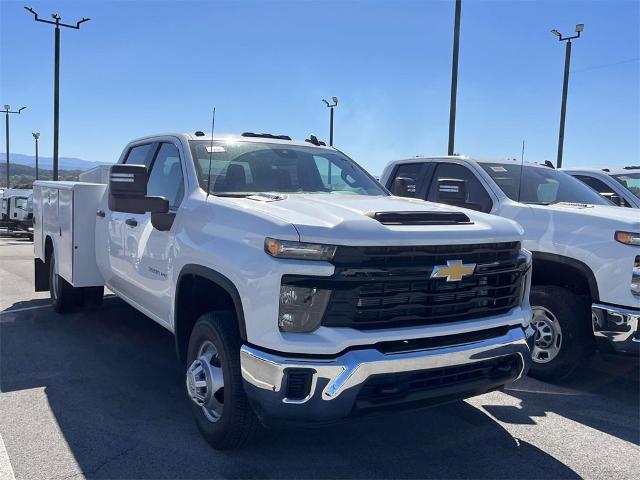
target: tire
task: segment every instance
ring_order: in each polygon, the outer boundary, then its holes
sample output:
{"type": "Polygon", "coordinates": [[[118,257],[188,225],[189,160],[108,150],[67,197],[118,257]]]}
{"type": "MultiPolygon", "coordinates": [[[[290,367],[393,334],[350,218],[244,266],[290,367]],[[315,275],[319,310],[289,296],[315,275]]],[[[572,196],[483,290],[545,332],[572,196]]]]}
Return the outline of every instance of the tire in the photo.
{"type": "Polygon", "coordinates": [[[584,365],[594,349],[594,340],[591,328],[591,318],[590,303],[586,297],[580,296],[564,288],[555,286],[535,286],[531,288],[530,303],[534,312],[533,325],[536,331],[531,365],[529,376],[546,381],[560,381],[568,378],[574,374],[580,366],[584,365]]]}
{"type": "Polygon", "coordinates": [[[76,303],[77,296],[75,289],[66,280],[56,273],[56,268],[55,251],[53,251],[49,260],[49,277],[50,295],[53,307],[56,312],[61,314],[70,312],[76,303]]]}
{"type": "Polygon", "coordinates": [[[197,426],[204,437],[215,449],[224,450],[240,448],[248,443],[255,435],[259,428],[259,422],[251,407],[244,391],[240,367],[240,338],[235,315],[230,312],[208,312],[200,317],[192,330],[187,353],[187,364],[186,377],[187,391],[197,426]],[[205,383],[206,387],[197,386],[205,383]]]}
{"type": "Polygon", "coordinates": [[[104,293],[104,289],[103,285],[98,287],[85,287],[81,289],[81,302],[83,307],[91,309],[95,308],[99,308],[103,302],[104,293]]]}

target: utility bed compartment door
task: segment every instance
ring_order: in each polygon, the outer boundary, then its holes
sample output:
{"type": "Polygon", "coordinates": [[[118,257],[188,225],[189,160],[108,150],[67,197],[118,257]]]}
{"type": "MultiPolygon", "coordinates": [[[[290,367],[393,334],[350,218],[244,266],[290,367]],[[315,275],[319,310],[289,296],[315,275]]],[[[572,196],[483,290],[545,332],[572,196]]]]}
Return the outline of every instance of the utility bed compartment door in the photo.
{"type": "Polygon", "coordinates": [[[46,238],[50,236],[54,247],[58,274],[75,287],[102,286],[104,282],[96,263],[95,236],[96,214],[107,185],[77,182],[38,181],[34,186],[34,205],[35,227],[34,238],[36,256],[44,261],[46,238]]]}

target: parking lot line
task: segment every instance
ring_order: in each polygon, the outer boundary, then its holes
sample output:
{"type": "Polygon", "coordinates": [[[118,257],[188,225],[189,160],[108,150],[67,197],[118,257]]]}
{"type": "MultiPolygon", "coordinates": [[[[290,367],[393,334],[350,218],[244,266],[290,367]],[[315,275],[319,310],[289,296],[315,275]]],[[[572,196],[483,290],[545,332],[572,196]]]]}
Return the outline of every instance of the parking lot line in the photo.
{"type": "Polygon", "coordinates": [[[0,480],[15,480],[15,475],[12,467],[10,461],[2,436],[0,434],[0,480]]]}

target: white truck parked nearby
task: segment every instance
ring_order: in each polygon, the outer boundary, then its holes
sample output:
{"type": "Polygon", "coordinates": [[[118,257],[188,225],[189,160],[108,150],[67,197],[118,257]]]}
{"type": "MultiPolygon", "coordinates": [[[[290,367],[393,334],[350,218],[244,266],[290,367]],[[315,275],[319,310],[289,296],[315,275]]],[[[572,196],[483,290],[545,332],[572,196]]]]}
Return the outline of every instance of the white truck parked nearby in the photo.
{"type": "Polygon", "coordinates": [[[620,168],[592,169],[584,168],[578,168],[562,169],[567,173],[575,177],[591,187],[603,196],[619,206],[633,208],[640,208],[640,166],[627,166],[620,168]]]}
{"type": "Polygon", "coordinates": [[[593,349],[596,342],[603,348],[620,352],[638,353],[640,345],[640,214],[635,210],[616,207],[575,178],[547,166],[511,161],[478,161],[467,157],[453,156],[449,157],[419,157],[391,162],[381,175],[381,182],[396,195],[419,198],[494,214],[517,221],[524,229],[524,247],[533,253],[533,276],[530,302],[534,311],[533,322],[536,333],[530,375],[543,379],[562,379],[576,370],[593,349]]]}
{"type": "Polygon", "coordinates": [[[66,312],[79,302],[100,303],[103,286],[175,334],[178,357],[185,364],[185,384],[199,430],[216,449],[238,447],[250,438],[260,422],[327,422],[380,410],[426,406],[456,400],[497,389],[523,376],[528,368],[533,334],[529,296],[531,255],[521,247],[522,228],[508,219],[392,196],[350,158],[312,138],[303,142],[268,134],[222,135],[212,139],[200,133],[145,136],[126,145],[118,164],[111,168],[108,184],[77,182],[35,182],[35,286],[38,291],[49,289],[56,311],[66,312]]]}
{"type": "Polygon", "coordinates": [[[33,209],[32,190],[24,188],[13,188],[5,190],[2,194],[0,225],[5,227],[10,231],[25,232],[29,237],[33,237],[33,209]]]}

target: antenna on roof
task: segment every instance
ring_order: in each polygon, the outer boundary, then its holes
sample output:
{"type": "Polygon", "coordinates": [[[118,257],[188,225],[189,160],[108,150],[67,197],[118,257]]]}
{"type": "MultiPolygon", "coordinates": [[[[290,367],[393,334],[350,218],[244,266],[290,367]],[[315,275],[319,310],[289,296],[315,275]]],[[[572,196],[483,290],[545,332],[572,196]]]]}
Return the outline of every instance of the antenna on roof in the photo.
{"type": "Polygon", "coordinates": [[[212,114],[211,139],[210,137],[209,161],[208,173],[207,184],[207,200],[210,193],[211,171],[212,158],[213,146],[213,140],[215,124],[215,115],[216,109],[214,106],[212,114]]]}
{"type": "Polygon", "coordinates": [[[518,190],[517,201],[520,202],[522,181],[523,176],[524,160],[525,140],[522,141],[521,160],[521,164],[519,180],[518,186],[518,190]]]}

